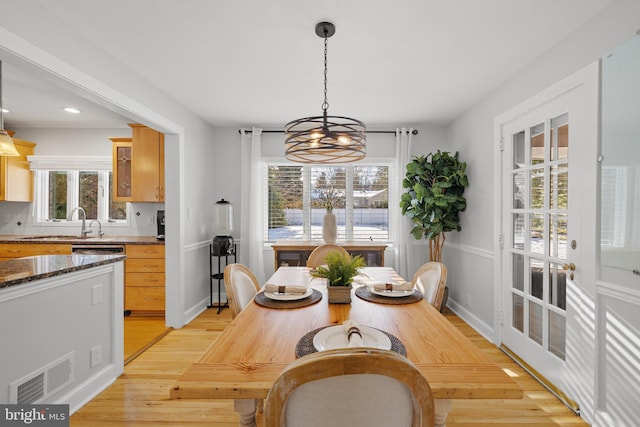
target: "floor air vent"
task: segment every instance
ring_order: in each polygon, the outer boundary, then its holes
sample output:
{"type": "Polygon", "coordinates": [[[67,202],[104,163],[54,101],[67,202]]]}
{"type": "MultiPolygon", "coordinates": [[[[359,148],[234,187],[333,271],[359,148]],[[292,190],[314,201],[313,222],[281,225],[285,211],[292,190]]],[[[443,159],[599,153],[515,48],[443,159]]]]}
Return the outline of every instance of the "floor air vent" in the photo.
{"type": "Polygon", "coordinates": [[[28,404],[36,402],[44,396],[44,387],[45,377],[44,373],[40,373],[34,377],[18,385],[17,390],[17,404],[28,404]]]}
{"type": "Polygon", "coordinates": [[[72,352],[14,382],[10,386],[10,403],[25,404],[38,403],[43,401],[49,396],[73,381],[73,352],[72,352]]]}

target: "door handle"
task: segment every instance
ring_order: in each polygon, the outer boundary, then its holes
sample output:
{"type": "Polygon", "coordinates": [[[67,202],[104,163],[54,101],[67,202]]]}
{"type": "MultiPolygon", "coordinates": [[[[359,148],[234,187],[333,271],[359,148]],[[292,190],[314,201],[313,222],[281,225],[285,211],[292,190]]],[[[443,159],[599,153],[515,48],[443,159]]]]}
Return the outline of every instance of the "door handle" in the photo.
{"type": "Polygon", "coordinates": [[[569,276],[571,280],[574,280],[574,272],[576,268],[575,264],[573,263],[568,263],[570,264],[565,263],[562,265],[562,269],[566,271],[566,270],[570,270],[571,271],[569,276]]]}

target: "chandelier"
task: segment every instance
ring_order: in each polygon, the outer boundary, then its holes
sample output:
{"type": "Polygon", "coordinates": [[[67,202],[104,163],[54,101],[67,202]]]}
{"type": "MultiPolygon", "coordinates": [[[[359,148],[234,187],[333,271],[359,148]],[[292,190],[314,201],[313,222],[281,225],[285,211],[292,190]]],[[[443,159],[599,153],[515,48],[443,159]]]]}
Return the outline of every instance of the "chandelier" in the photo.
{"type": "Polygon", "coordinates": [[[355,162],[366,157],[366,128],[364,123],[353,118],[328,115],[327,80],[327,41],[335,32],[334,24],[327,22],[320,22],[315,26],[315,31],[318,36],[324,38],[324,101],[322,105],[323,115],[319,116],[306,117],[289,122],[285,126],[285,157],[289,160],[300,163],[315,163],[322,164],[355,162]]]}

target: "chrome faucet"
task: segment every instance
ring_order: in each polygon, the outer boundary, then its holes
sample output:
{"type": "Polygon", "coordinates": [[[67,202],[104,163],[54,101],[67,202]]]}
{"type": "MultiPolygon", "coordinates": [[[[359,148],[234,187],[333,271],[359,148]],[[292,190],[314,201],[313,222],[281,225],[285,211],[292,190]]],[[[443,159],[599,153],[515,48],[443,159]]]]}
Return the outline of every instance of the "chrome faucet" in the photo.
{"type": "Polygon", "coordinates": [[[73,215],[76,211],[82,213],[82,220],[80,237],[82,238],[86,238],[88,233],[92,233],[92,230],[86,228],[86,213],[84,209],[82,207],[78,206],[79,207],[74,208],[68,216],[67,219],[69,221],[72,219],[73,215]]]}
{"type": "Polygon", "coordinates": [[[92,220],[89,224],[89,228],[91,228],[94,223],[97,222],[99,226],[98,236],[101,237],[105,234],[104,233],[102,230],[101,226],[101,222],[98,220],[92,220]]]}

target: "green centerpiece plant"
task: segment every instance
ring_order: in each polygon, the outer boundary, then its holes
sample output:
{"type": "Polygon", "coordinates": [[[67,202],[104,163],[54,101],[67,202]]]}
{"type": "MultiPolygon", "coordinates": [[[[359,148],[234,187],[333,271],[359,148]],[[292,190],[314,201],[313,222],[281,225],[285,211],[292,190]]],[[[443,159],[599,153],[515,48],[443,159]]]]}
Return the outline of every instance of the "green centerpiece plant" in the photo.
{"type": "Polygon", "coordinates": [[[317,267],[310,272],[312,277],[327,279],[328,294],[330,303],[351,303],[351,292],[353,279],[358,273],[358,268],[366,266],[364,259],[360,255],[353,256],[336,251],[328,253],[325,259],[327,265],[322,265],[317,267]]]}

